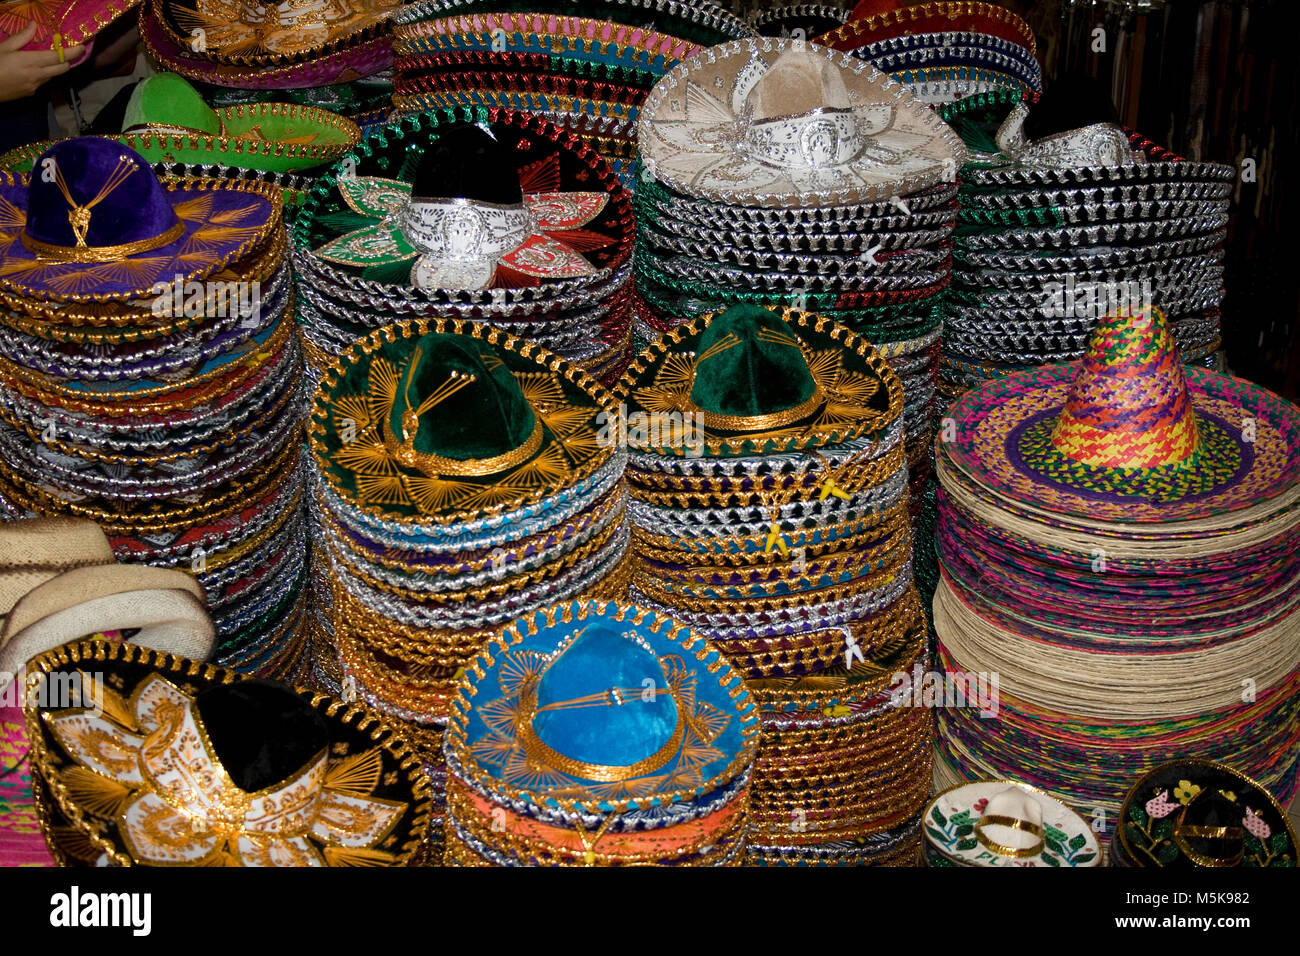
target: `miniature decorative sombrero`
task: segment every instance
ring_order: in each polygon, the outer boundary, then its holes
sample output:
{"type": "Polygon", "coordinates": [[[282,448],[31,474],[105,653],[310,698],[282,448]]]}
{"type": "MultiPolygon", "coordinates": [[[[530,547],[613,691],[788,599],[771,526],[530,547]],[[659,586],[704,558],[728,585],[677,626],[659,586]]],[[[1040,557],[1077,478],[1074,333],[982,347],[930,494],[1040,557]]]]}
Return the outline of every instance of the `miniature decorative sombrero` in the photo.
{"type": "Polygon", "coordinates": [[[659,81],[641,111],[638,143],[647,174],[680,192],[723,202],[764,207],[856,203],[902,195],[953,179],[966,154],[955,134],[907,92],[869,64],[813,44],[768,38],[737,41],[703,51],[680,64],[659,81]]]}
{"type": "Polygon", "coordinates": [[[972,391],[949,410],[956,431],[939,451],[970,480],[997,495],[1038,510],[1097,520],[1145,522],[1200,518],[1244,508],[1274,496],[1300,480],[1300,411],[1266,390],[1229,376],[1182,365],[1160,309],[1117,311],[1100,320],[1081,365],[1056,365],[1008,375],[972,391]]]}
{"type": "Polygon", "coordinates": [[[278,4],[245,0],[149,0],[152,12],[171,40],[215,61],[256,66],[272,66],[328,54],[360,43],[386,31],[386,21],[399,6],[399,0],[300,0],[278,4]]]}
{"type": "Polygon", "coordinates": [[[1094,832],[1079,814],[1044,792],[1016,781],[981,781],[950,788],[937,795],[925,810],[926,860],[936,866],[961,866],[1094,867],[1100,864],[1100,845],[1094,832]]]}
{"type": "Polygon", "coordinates": [[[37,26],[33,39],[23,48],[27,50],[53,50],[62,54],[63,50],[92,40],[97,34],[136,6],[141,0],[19,0],[0,5],[0,39],[7,39],[20,33],[32,24],[37,26]]]}
{"type": "Polygon", "coordinates": [[[634,448],[677,457],[691,454],[689,441],[673,440],[670,428],[648,428],[651,421],[676,415],[678,431],[685,429],[688,415],[702,427],[702,442],[709,455],[761,454],[815,448],[875,432],[900,414],[902,398],[899,380],[865,340],[821,317],[788,309],[775,310],[752,306],[735,306],[722,312],[702,316],[655,341],[633,364],[619,386],[618,397],[628,405],[629,444],[634,448]],[[633,415],[647,420],[640,430],[634,427],[633,415]]]}
{"type": "Polygon", "coordinates": [[[1136,783],[1124,801],[1119,825],[1111,845],[1112,862],[1117,865],[1165,868],[1294,867],[1300,864],[1300,850],[1292,821],[1271,793],[1249,777],[1225,765],[1203,760],[1179,760],[1153,768],[1136,783]]]}
{"type": "Polygon", "coordinates": [[[31,177],[0,175],[0,288],[27,298],[70,301],[119,301],[151,296],[157,282],[199,281],[253,250],[279,221],[282,202],[278,190],[257,182],[222,180],[159,181],[147,163],[137,152],[111,140],[88,137],[58,141],[37,159],[31,177]]]}
{"type": "Polygon", "coordinates": [[[468,668],[453,704],[446,745],[449,759],[463,774],[504,795],[539,806],[612,813],[686,802],[730,783],[753,762],[759,731],[758,711],[743,682],[715,649],[665,616],[636,608],[588,602],[543,611],[510,626],[468,668]]]}
{"type": "Polygon", "coordinates": [[[137,85],[126,107],[121,140],[151,162],[216,162],[225,165],[280,172],[298,170],[332,162],[358,142],[361,135],[355,123],[333,113],[288,103],[260,103],[228,107],[219,111],[209,108],[189,81],[175,74],[163,73],[146,78],[137,85]]]}
{"type": "Polygon", "coordinates": [[[242,679],[230,671],[127,644],[85,640],[44,654],[31,663],[26,718],[34,746],[33,760],[54,809],[65,818],[66,826],[56,826],[47,806],[40,808],[48,842],[60,864],[171,866],[406,866],[420,843],[430,815],[427,786],[405,744],[368,709],[267,681],[242,679]],[[50,685],[73,690],[72,694],[48,693],[50,685]]]}
{"type": "Polygon", "coordinates": [[[455,321],[432,332],[427,322],[407,322],[378,331],[359,341],[326,372],[310,424],[312,447],[330,488],[365,511],[390,520],[464,520],[469,512],[495,513],[542,499],[584,479],[615,454],[613,442],[599,447],[597,416],[605,411],[589,389],[595,385],[580,372],[533,345],[494,329],[455,321]]]}

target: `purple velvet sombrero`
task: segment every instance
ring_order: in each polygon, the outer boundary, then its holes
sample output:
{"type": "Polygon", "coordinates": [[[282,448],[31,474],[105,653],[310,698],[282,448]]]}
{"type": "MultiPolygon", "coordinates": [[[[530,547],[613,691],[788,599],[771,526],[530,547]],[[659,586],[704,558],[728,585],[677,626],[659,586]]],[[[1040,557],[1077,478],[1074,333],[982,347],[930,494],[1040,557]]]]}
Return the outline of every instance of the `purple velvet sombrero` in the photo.
{"type": "Polygon", "coordinates": [[[200,281],[253,251],[281,221],[282,199],[278,190],[253,181],[181,179],[160,183],[145,159],[129,148],[106,138],[84,137],[56,142],[37,159],[30,177],[0,172],[0,289],[30,299],[75,302],[137,300],[151,296],[157,283],[200,281]]]}
{"type": "Polygon", "coordinates": [[[1100,321],[1081,363],[1051,365],[994,379],[967,393],[950,410],[935,449],[961,473],[963,481],[1030,509],[1097,521],[1154,522],[1198,519],[1247,508],[1279,495],[1300,481],[1300,409],[1265,389],[1233,377],[1180,364],[1163,312],[1113,313],[1100,321]]]}

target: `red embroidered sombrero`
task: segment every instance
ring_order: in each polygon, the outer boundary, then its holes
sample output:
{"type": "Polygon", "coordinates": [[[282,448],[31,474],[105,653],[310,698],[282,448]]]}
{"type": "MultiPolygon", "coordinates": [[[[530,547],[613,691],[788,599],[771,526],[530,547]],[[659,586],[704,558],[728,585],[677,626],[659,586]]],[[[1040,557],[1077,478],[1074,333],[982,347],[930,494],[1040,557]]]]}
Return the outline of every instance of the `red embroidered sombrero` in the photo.
{"type": "Polygon", "coordinates": [[[1182,364],[1162,311],[1112,312],[1098,323],[1081,363],[1051,365],[994,379],[967,393],[949,410],[950,421],[936,444],[937,454],[980,488],[1027,508],[1099,521],[1150,522],[1197,519],[1246,508],[1279,495],[1300,481],[1300,409],[1265,389],[1233,377],[1182,364]]]}

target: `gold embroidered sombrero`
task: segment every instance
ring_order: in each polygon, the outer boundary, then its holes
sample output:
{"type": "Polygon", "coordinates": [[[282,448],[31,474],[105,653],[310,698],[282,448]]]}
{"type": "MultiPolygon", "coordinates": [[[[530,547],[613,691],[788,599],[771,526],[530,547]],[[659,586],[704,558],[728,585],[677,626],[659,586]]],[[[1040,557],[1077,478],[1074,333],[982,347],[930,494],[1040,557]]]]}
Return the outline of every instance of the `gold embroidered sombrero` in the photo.
{"type": "Polygon", "coordinates": [[[902,413],[902,386],[896,374],[866,340],[825,318],[790,309],[734,306],[724,311],[699,317],[654,341],[637,359],[617,386],[616,398],[626,406],[629,448],[678,458],[698,453],[711,456],[791,452],[846,441],[884,428],[902,413]]]}
{"type": "Polygon", "coordinates": [[[406,866],[418,847],[429,821],[428,784],[406,746],[369,709],[266,681],[241,678],[233,672],[129,644],[90,639],[45,653],[29,664],[25,714],[45,803],[39,809],[50,848],[61,865],[226,866],[406,866]]]}

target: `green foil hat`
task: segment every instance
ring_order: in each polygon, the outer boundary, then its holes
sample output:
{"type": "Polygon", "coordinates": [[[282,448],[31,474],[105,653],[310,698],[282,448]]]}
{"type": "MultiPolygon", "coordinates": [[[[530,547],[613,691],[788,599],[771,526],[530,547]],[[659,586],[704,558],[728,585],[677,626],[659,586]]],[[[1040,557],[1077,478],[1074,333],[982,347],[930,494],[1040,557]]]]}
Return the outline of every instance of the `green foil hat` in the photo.
{"type": "Polygon", "coordinates": [[[187,80],[175,74],[163,73],[146,78],[137,85],[126,106],[121,140],[153,162],[180,163],[218,163],[234,167],[279,172],[299,170],[331,163],[358,143],[361,133],[354,122],[332,112],[289,103],[245,103],[213,111],[187,80]]]}
{"type": "Polygon", "coordinates": [[[782,453],[820,447],[884,430],[902,414],[902,385],[896,374],[865,339],[824,317],[789,309],[741,305],[700,317],[660,337],[640,355],[617,386],[616,395],[627,407],[628,445],[632,450],[677,457],[700,454],[715,456],[782,453]]]}

